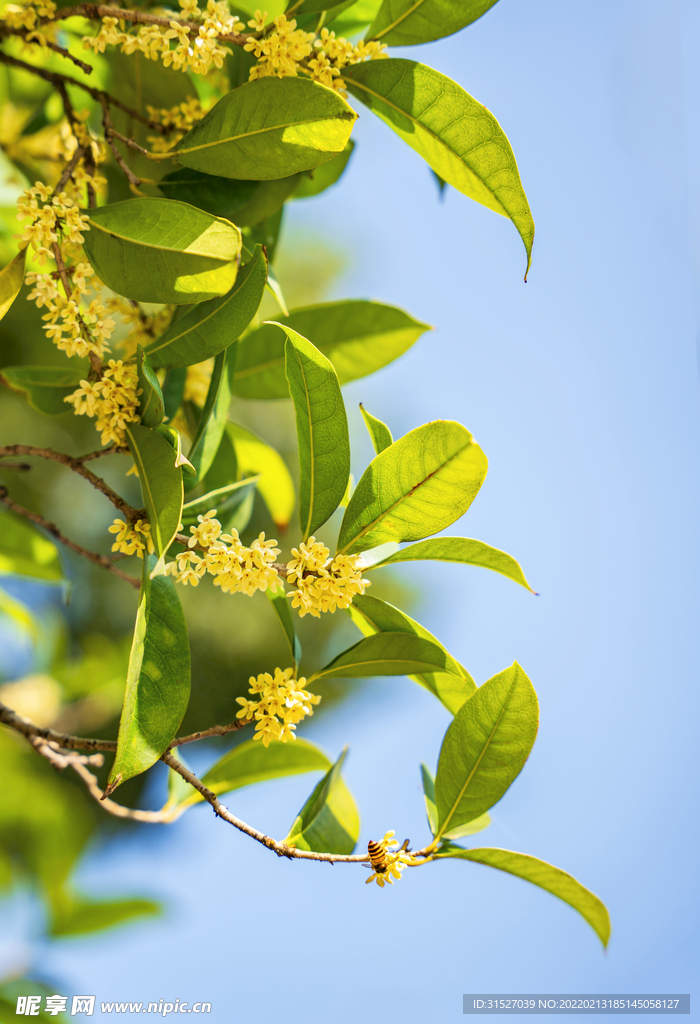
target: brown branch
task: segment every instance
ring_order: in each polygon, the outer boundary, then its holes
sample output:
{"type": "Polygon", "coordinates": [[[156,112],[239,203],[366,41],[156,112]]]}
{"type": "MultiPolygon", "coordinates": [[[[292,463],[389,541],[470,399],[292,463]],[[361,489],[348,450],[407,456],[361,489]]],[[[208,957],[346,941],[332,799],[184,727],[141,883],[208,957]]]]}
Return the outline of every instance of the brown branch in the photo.
{"type": "Polygon", "coordinates": [[[85,784],[89,793],[102,808],[113,816],[144,823],[168,823],[174,819],[173,809],[157,811],[151,811],[128,808],[110,799],[105,797],[96,777],[81,763],[71,762],[71,766],[85,784]]]}
{"type": "Polygon", "coordinates": [[[125,161],[117,147],[113,137],[119,134],[115,131],[110,112],[108,102],[102,100],[103,114],[102,122],[105,140],[110,148],[118,165],[132,186],[137,187],[141,184],[141,180],[131,169],[125,161]]]}
{"type": "Polygon", "coordinates": [[[26,62],[0,51],[0,62],[25,70],[49,82],[58,90],[60,86],[70,85],[82,90],[101,103],[103,98],[112,106],[116,106],[131,117],[139,121],[151,129],[162,134],[166,134],[164,127],[158,122],[148,118],[105,91],[90,86],[66,75],[49,71],[26,62]]]}
{"type": "Polygon", "coordinates": [[[101,449],[95,451],[76,458],[76,461],[82,463],[89,461],[98,459],[106,455],[115,454],[129,454],[128,449],[115,444],[110,447],[101,449]]]}
{"type": "Polygon", "coordinates": [[[103,555],[87,550],[64,536],[55,524],[45,519],[40,515],[24,508],[9,498],[5,487],[0,487],[0,501],[17,514],[43,528],[64,546],[117,576],[138,589],[140,588],[140,581],[119,569],[108,556],[103,555]]]}
{"type": "MultiPolygon", "coordinates": [[[[201,27],[201,23],[181,20],[174,11],[171,17],[150,14],[136,10],[127,10],[117,7],[92,4],[80,4],[71,8],[63,8],[51,19],[42,20],[41,25],[54,21],[61,20],[75,16],[80,16],[93,20],[100,20],[106,17],[112,17],[122,21],[127,21],[135,23],[160,25],[169,28],[172,21],[176,21],[189,29],[191,33],[197,32],[201,27]]],[[[232,33],[219,36],[220,40],[243,46],[251,36],[247,33],[232,33]]]]}
{"type": "Polygon", "coordinates": [[[104,764],[104,758],[101,753],[90,755],[83,755],[72,752],[61,750],[59,745],[54,741],[49,741],[37,736],[27,737],[29,743],[39,754],[50,762],[54,768],[60,771],[71,765],[92,765],[100,767],[104,764]]]}
{"type": "Polygon", "coordinates": [[[179,737],[172,741],[168,749],[169,749],[210,737],[226,735],[231,732],[236,731],[250,724],[252,720],[239,719],[227,725],[216,725],[208,729],[193,733],[183,737],[179,737]]]}
{"type": "Polygon", "coordinates": [[[85,149],[79,145],[71,159],[65,167],[54,189],[54,193],[59,194],[68,181],[80,161],[85,154],[85,149]]]}
{"type": "Polygon", "coordinates": [[[72,54],[69,50],[49,40],[45,40],[40,45],[44,45],[48,48],[74,63],[76,66],[86,74],[92,74],[93,67],[72,54]]]}
{"type": "Polygon", "coordinates": [[[20,715],[0,701],[0,722],[28,738],[37,737],[55,743],[61,747],[72,749],[112,752],[117,750],[117,741],[79,737],[59,732],[51,728],[38,726],[20,715]]]}
{"type": "Polygon", "coordinates": [[[29,471],[31,468],[30,464],[26,463],[19,462],[17,463],[0,463],[0,470],[27,471],[29,471]]]}
{"type": "Polygon", "coordinates": [[[7,456],[33,456],[60,463],[80,475],[105,496],[130,522],[143,516],[143,510],[134,509],[101,478],[84,466],[81,459],[46,448],[18,444],[6,446],[0,446],[0,458],[7,456]]]}

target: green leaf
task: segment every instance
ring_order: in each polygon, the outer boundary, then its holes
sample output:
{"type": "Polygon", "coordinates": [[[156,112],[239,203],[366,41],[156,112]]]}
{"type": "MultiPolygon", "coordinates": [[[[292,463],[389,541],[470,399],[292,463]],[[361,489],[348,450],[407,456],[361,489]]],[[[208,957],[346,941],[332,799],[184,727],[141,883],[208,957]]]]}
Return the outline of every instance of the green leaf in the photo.
{"type": "Polygon", "coordinates": [[[330,12],[337,7],[342,7],[347,8],[349,5],[347,0],[302,0],[302,3],[295,2],[289,3],[287,10],[289,15],[292,9],[295,17],[315,13],[330,12]]]}
{"type": "Polygon", "coordinates": [[[435,789],[433,777],[426,765],[421,763],[421,773],[427,817],[431,833],[435,835],[438,829],[438,821],[437,810],[435,802],[435,789]]]}
{"type": "Polygon", "coordinates": [[[434,421],[413,430],[376,456],[361,478],[346,510],[338,541],[339,553],[349,553],[371,548],[388,541],[418,540],[442,530],[464,514],[478,493],[487,471],[487,458],[465,427],[453,421],[434,421]]]}
{"type": "MultiPolygon", "coordinates": [[[[300,185],[300,176],[296,175],[269,181],[236,180],[213,175],[187,168],[182,168],[163,177],[157,185],[166,197],[188,203],[219,217],[226,218],[240,227],[257,224],[277,212],[300,185]]],[[[336,161],[330,161],[328,167],[336,161]]]]}
{"type": "Polygon", "coordinates": [[[309,684],[318,678],[408,675],[435,672],[449,672],[452,668],[457,674],[460,668],[441,646],[422,637],[403,632],[383,632],[366,637],[339,654],[322,669],[314,673],[308,680],[309,684]]]}
{"type": "Polygon", "coordinates": [[[0,618],[3,616],[11,620],[15,628],[21,633],[28,634],[35,644],[39,638],[39,633],[35,617],[29,607],[12,596],[0,587],[0,618]]]}
{"type": "Polygon", "coordinates": [[[229,92],[198,122],[170,152],[185,166],[223,177],[250,180],[277,179],[310,169],[331,159],[344,150],[357,115],[337,92],[310,80],[299,77],[269,77],[250,82],[229,92]]]}
{"type": "Polygon", "coordinates": [[[258,224],[244,228],[244,237],[248,246],[252,248],[256,245],[261,245],[265,248],[270,264],[274,261],[277,247],[281,234],[284,217],[284,207],[282,207],[273,214],[258,224]]]}
{"type": "Polygon", "coordinates": [[[211,215],[186,204],[167,199],[142,197],[91,209],[89,213],[89,230],[85,235],[85,251],[101,280],[116,293],[138,301],[171,304],[198,303],[228,293],[235,282],[241,250],[241,232],[228,221],[211,215]]]}
{"type": "Polygon", "coordinates": [[[175,468],[182,468],[183,472],[189,476],[196,477],[196,470],[182,452],[182,439],[179,431],[175,428],[168,424],[162,423],[152,429],[167,441],[173,449],[175,453],[175,468]]]}
{"type": "MultiPolygon", "coordinates": [[[[383,632],[406,633],[421,637],[445,650],[436,638],[426,629],[399,609],[388,603],[368,595],[357,595],[349,609],[349,613],[353,621],[365,636],[383,632]]],[[[409,676],[438,697],[451,713],[455,714],[463,704],[476,690],[476,684],[466,669],[445,651],[449,661],[449,672],[425,672],[409,676]]]]}
{"type": "Polygon", "coordinates": [[[257,488],[266,505],[276,527],[283,531],[288,527],[295,504],[295,496],[294,485],[287,466],[279,453],[251,432],[237,424],[229,423],[227,427],[228,434],[234,445],[240,472],[247,475],[260,474],[257,488]]]}
{"type": "Polygon", "coordinates": [[[182,367],[200,362],[218,354],[229,346],[243,333],[255,316],[263,296],[267,277],[267,263],[262,248],[258,246],[240,272],[233,287],[224,296],[197,304],[169,326],[163,334],[148,346],[147,352],[154,366],[182,367]]]}
{"type": "Polygon", "coordinates": [[[61,560],[57,547],[30,523],[7,512],[0,512],[0,575],[17,575],[33,577],[44,582],[60,582],[63,578],[61,560]]]}
{"type": "Polygon", "coordinates": [[[333,20],[329,22],[327,26],[335,31],[337,36],[341,36],[347,38],[358,33],[368,27],[375,17],[383,0],[358,0],[346,11],[342,11],[339,16],[333,16],[333,20]]]}
{"type": "Polygon", "coordinates": [[[239,472],[237,456],[229,426],[227,426],[214,459],[204,479],[204,485],[211,491],[218,491],[239,483],[239,472]]]}
{"type": "Polygon", "coordinates": [[[29,366],[5,366],[0,371],[0,382],[12,390],[24,395],[32,407],[47,415],[58,415],[70,412],[70,406],[65,404],[65,399],[74,392],[79,385],[81,377],[86,376],[74,370],[57,367],[29,366]]]}
{"type": "MultiPolygon", "coordinates": [[[[266,749],[261,742],[250,740],[238,745],[222,757],[202,778],[202,782],[217,796],[256,783],[312,771],[327,771],[331,766],[330,760],[317,746],[301,738],[296,738],[294,742],[272,741],[266,749]]],[[[204,800],[199,793],[190,791],[186,801],[179,805],[181,809],[204,800]]]]}
{"type": "Polygon", "coordinates": [[[152,578],[155,562],[154,556],[145,556],[138,610],[128,669],[124,705],[119,727],[116,757],[109,775],[108,794],[125,781],[145,771],[158,760],[175,736],[187,708],[190,691],[190,657],[186,623],[173,580],[164,574],[152,578]]]}
{"type": "Polygon", "coordinates": [[[594,930],[606,948],[608,943],[611,930],[609,914],[601,900],[570,875],[546,862],[525,854],[497,848],[484,848],[464,849],[451,845],[436,854],[436,859],[455,858],[481,863],[524,879],[554,895],[578,911],[594,930]]]}
{"type": "Polygon", "coordinates": [[[231,350],[226,349],[216,356],[206,400],[188,456],[198,475],[198,478],[191,477],[185,483],[185,491],[191,490],[208,471],[218,451],[226,426],[231,397],[228,370],[226,365],[229,352],[232,351],[235,360],[235,349],[231,350]]]}
{"type": "Polygon", "coordinates": [[[383,120],[410,146],[418,152],[441,178],[472,199],[512,220],[525,245],[529,270],[534,233],[534,224],[510,143],[493,115],[451,79],[424,65],[404,59],[390,58],[355,65],[342,73],[348,90],[383,120]]]}
{"type": "Polygon", "coordinates": [[[182,523],[185,528],[197,524],[197,517],[212,509],[216,509],[219,518],[231,512],[245,500],[250,492],[254,492],[259,476],[254,476],[208,492],[204,495],[184,504],[182,515],[182,523]]]}
{"type": "Polygon", "coordinates": [[[276,324],[288,335],[285,347],[285,370],[291,395],[295,408],[300,467],[300,521],[304,541],[329,519],[342,500],[347,486],[350,470],[350,449],[347,418],[337,376],[331,363],[305,338],[284,324],[276,324]]]}
{"type": "Polygon", "coordinates": [[[299,664],[302,654],[301,644],[296,634],[290,604],[285,592],[281,589],[272,591],[268,589],[266,595],[271,603],[279,620],[286,637],[295,666],[299,664]]]}
{"type": "Polygon", "coordinates": [[[163,386],[163,390],[165,409],[165,415],[168,420],[172,420],[179,410],[183,400],[187,374],[187,366],[182,366],[184,367],[171,369],[167,372],[163,386]]]}
{"type": "Polygon", "coordinates": [[[345,171],[355,146],[354,142],[350,140],[342,152],[326,163],[303,175],[294,192],[292,198],[296,200],[299,199],[313,197],[323,192],[337,182],[345,171]]]}
{"type": "Polygon", "coordinates": [[[155,901],[140,899],[124,899],[109,901],[89,901],[82,898],[71,900],[53,911],[49,934],[55,937],[90,933],[114,927],[136,917],[159,915],[162,911],[161,905],[155,901]]]}
{"type": "Polygon", "coordinates": [[[159,425],[164,419],[164,399],[162,389],[148,356],[140,345],[137,345],[137,361],[138,381],[141,392],[139,399],[139,413],[143,426],[152,427],[159,425]]]}
{"type": "Polygon", "coordinates": [[[4,317],[17,297],[24,282],[26,255],[27,248],[21,249],[11,262],[0,271],[0,320],[4,317]]]}
{"type": "Polygon", "coordinates": [[[393,437],[390,430],[384,422],[376,418],[366,411],[362,403],[360,403],[360,410],[369,433],[376,453],[378,454],[393,444],[393,437]]]}
{"type": "Polygon", "coordinates": [[[527,581],[518,562],[506,553],[477,540],[457,537],[440,537],[425,540],[398,551],[383,560],[372,565],[372,569],[400,562],[419,560],[438,560],[464,563],[488,568],[509,578],[534,593],[527,581]]]}
{"type": "Polygon", "coordinates": [[[375,20],[367,33],[367,39],[377,39],[390,46],[401,46],[421,44],[449,36],[477,20],[495,4],[496,0],[462,0],[458,3],[448,0],[384,0],[375,20]]]}
{"type": "Polygon", "coordinates": [[[289,846],[303,850],[341,854],[351,854],[356,846],[360,826],[358,812],[354,800],[340,774],[347,751],[346,747],[338,760],[317,785],[297,816],[284,842],[289,846]]]}
{"type": "Polygon", "coordinates": [[[440,825],[438,836],[476,819],[498,802],[522,769],[536,738],[538,723],[538,701],[532,684],[520,666],[515,662],[511,667],[493,677],[481,686],[457,713],[444,738],[440,754],[436,783],[436,798],[440,825]]]}
{"type": "Polygon", "coordinates": [[[176,457],[170,444],[165,438],[152,429],[129,423],[125,428],[128,444],[138,472],[143,499],[151,529],[151,533],[160,568],[167,550],[178,530],[183,504],[183,491],[182,470],[176,466],[176,457]]]}
{"type": "MultiPolygon", "coordinates": [[[[343,300],[292,310],[285,324],[302,336],[310,339],[319,351],[328,358],[335,368],[340,383],[344,384],[372,373],[390,363],[408,350],[428,327],[396,307],[363,300],[343,300]]],[[[271,324],[263,324],[240,340],[237,366],[233,384],[233,393],[246,398],[287,398],[289,393],[284,371],[284,338],[271,324]]]]}

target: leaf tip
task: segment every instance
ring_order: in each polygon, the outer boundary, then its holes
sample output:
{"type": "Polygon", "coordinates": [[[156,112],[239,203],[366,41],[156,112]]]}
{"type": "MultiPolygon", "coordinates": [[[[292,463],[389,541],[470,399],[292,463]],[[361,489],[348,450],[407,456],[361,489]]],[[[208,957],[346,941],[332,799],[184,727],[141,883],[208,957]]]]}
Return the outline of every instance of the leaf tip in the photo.
{"type": "Polygon", "coordinates": [[[117,773],[113,780],[109,781],[100,799],[102,801],[107,800],[120,784],[123,778],[122,773],[117,773]]]}

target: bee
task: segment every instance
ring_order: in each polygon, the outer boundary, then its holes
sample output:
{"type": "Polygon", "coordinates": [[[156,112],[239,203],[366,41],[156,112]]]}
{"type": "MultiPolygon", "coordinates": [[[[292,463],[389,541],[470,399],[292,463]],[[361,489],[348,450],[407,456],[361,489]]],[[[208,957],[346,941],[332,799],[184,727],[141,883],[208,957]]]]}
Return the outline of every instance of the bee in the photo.
{"type": "Polygon", "coordinates": [[[370,866],[373,871],[378,874],[385,874],[389,866],[389,862],[386,849],[382,844],[371,840],[368,844],[368,852],[370,859],[370,866]]]}

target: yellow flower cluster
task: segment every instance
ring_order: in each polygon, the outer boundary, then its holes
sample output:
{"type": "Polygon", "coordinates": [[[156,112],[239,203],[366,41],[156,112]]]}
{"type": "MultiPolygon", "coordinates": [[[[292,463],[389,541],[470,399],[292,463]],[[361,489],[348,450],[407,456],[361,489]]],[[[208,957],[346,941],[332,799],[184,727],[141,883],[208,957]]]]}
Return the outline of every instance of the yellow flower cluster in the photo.
{"type": "Polygon", "coordinates": [[[236,717],[249,721],[256,720],[254,740],[261,740],[266,748],[272,740],[284,741],[296,739],[294,732],[296,725],[308,715],[313,715],[313,706],[320,702],[320,696],[312,694],[304,688],[307,680],[303,677],[296,681],[293,667],[283,670],[276,668],[273,675],[265,673],[249,679],[250,688],[248,692],[259,697],[256,701],[240,697],[235,699],[242,707],[236,717]]]}
{"type": "Polygon", "coordinates": [[[124,444],[126,423],[138,421],[138,396],[141,392],[138,386],[136,366],[124,364],[122,360],[110,360],[103,369],[101,378],[93,382],[81,380],[79,388],[71,395],[65,398],[65,402],[72,404],[76,415],[86,415],[97,419],[96,429],[101,431],[101,441],[103,445],[113,442],[120,446],[124,444]]]}
{"type": "Polygon", "coordinates": [[[287,564],[287,580],[298,588],[292,592],[292,607],[298,609],[300,618],[309,613],[318,618],[322,612],[335,612],[337,608],[346,609],[350,606],[355,595],[364,593],[370,581],[362,579],[362,563],[359,555],[337,555],[331,562],[329,549],[311,536],[307,542],[292,550],[292,558],[287,564]]]}
{"type": "Polygon", "coordinates": [[[80,246],[85,240],[82,232],[88,230],[88,218],[81,213],[77,203],[64,191],[55,196],[50,187],[38,182],[33,187],[23,192],[18,202],[17,220],[31,219],[29,224],[18,237],[24,246],[31,245],[36,252],[38,263],[44,263],[47,257],[53,257],[52,246],[59,241],[59,235],[69,243],[80,246]]]}
{"type": "Polygon", "coordinates": [[[168,137],[159,136],[149,136],[148,140],[152,145],[154,152],[166,152],[179,142],[190,128],[203,117],[205,112],[198,98],[193,97],[171,108],[158,109],[148,105],[147,110],[149,118],[153,121],[159,123],[169,130],[168,137]]]}
{"type": "MultiPolygon", "coordinates": [[[[297,75],[300,69],[307,71],[313,79],[344,94],[344,87],[340,76],[344,67],[367,60],[385,57],[386,46],[378,42],[361,42],[356,46],[343,37],[336,37],[334,33],[322,28],[320,35],[298,29],[296,20],[290,20],[283,14],[274,19],[275,30],[257,39],[250,39],[243,48],[254,54],[258,62],[250,71],[249,80],[272,76],[283,77],[297,75]]],[[[263,31],[268,13],[257,10],[254,18],[247,23],[257,32],[263,31]]]]}
{"type": "Polygon", "coordinates": [[[370,866],[374,869],[372,875],[366,879],[366,884],[376,881],[380,888],[387,883],[392,884],[394,880],[401,880],[403,870],[407,866],[419,863],[405,849],[405,844],[399,849],[392,849],[399,846],[398,841],[394,839],[395,831],[389,830],[379,844],[370,843],[368,847],[370,854],[370,866]],[[374,852],[372,847],[381,846],[381,851],[374,852]]]}
{"type": "Polygon", "coordinates": [[[155,549],[152,538],[150,525],[146,520],[138,519],[132,524],[120,519],[115,519],[112,526],[108,528],[110,532],[116,534],[115,541],[112,547],[112,551],[131,555],[135,554],[142,559],[146,550],[152,555],[155,549]]]}
{"type": "Polygon", "coordinates": [[[113,17],[103,17],[101,29],[97,36],[84,38],[83,46],[97,53],[104,52],[106,45],[120,46],[122,52],[130,54],[138,50],[148,59],[156,60],[161,59],[163,64],[185,72],[190,70],[197,74],[206,75],[212,66],[222,69],[227,52],[218,42],[219,38],[240,32],[244,27],[243,23],[230,13],[226,0],[208,0],[205,11],[199,8],[196,0],[178,0],[182,11],[180,19],[172,18],[167,29],[159,24],[146,24],[125,32],[118,19],[113,17]]]}
{"type": "Polygon", "coordinates": [[[166,573],[173,576],[177,582],[196,586],[206,572],[214,576],[214,584],[226,593],[243,593],[249,596],[259,590],[275,590],[282,586],[280,578],[274,563],[279,550],[274,539],[266,540],[264,532],[248,547],[243,545],[236,530],[229,534],[223,534],[221,523],[215,518],[217,510],[210,510],[204,515],[197,516],[199,525],[190,527],[189,549],[176,555],[175,561],[166,564],[166,573]],[[203,556],[192,550],[195,546],[204,548],[203,556]]]}
{"type": "MultiPolygon", "coordinates": [[[[46,42],[46,36],[37,29],[41,18],[52,18],[56,12],[56,4],[50,0],[29,0],[31,1],[20,5],[12,3],[6,4],[4,8],[0,13],[0,19],[11,29],[24,29],[29,31],[24,40],[28,43],[33,42],[44,46],[46,42]]],[[[48,35],[53,36],[54,26],[50,25],[48,35]]]]}

